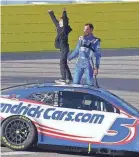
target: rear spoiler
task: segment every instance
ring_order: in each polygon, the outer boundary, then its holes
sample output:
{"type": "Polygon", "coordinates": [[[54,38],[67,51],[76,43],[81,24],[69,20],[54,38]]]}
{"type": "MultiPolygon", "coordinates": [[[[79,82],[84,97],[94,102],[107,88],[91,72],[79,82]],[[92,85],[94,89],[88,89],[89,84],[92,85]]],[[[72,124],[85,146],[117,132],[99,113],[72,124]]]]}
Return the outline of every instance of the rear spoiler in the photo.
{"type": "Polygon", "coordinates": [[[21,84],[17,85],[4,88],[1,89],[1,91],[2,91],[14,88],[18,87],[22,87],[23,86],[24,87],[30,85],[35,85],[37,83],[28,83],[26,84],[21,84]]]}
{"type": "Polygon", "coordinates": [[[30,83],[20,84],[8,87],[2,88],[1,91],[2,91],[15,88],[22,87],[26,88],[34,85],[37,87],[38,85],[38,87],[42,85],[43,83],[43,86],[46,82],[45,83],[43,82],[32,82],[34,83],[30,83]]]}

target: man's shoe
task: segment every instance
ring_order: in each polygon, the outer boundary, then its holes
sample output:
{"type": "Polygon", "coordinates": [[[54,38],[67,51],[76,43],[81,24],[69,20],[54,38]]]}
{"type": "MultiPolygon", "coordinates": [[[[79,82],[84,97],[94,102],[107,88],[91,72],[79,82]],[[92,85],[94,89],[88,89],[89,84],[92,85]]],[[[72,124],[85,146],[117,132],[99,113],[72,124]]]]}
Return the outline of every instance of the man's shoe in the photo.
{"type": "Polygon", "coordinates": [[[66,84],[66,80],[62,79],[57,79],[59,80],[55,80],[55,83],[62,84],[66,84]]]}

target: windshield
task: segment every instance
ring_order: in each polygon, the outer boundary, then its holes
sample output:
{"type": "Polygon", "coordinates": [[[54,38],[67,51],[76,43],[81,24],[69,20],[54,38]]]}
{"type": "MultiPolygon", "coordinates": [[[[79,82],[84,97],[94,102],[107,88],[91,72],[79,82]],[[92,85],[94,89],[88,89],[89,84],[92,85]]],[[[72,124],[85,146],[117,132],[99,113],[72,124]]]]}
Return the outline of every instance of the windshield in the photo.
{"type": "MultiPolygon", "coordinates": [[[[119,99],[117,100],[119,100],[123,103],[127,104],[126,108],[132,112],[134,114],[138,114],[139,116],[139,109],[138,109],[123,99],[116,95],[110,92],[109,91],[110,94],[117,98],[119,99]]],[[[123,105],[123,107],[124,107],[124,106],[123,105]]]]}

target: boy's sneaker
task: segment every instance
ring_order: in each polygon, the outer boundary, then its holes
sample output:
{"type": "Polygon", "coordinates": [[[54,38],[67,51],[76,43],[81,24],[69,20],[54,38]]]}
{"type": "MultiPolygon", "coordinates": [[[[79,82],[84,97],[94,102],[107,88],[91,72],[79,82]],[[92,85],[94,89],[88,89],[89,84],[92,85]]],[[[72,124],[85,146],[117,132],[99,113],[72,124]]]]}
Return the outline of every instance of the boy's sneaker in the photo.
{"type": "Polygon", "coordinates": [[[62,84],[66,84],[66,80],[62,79],[57,79],[59,80],[55,80],[55,83],[62,84]]]}

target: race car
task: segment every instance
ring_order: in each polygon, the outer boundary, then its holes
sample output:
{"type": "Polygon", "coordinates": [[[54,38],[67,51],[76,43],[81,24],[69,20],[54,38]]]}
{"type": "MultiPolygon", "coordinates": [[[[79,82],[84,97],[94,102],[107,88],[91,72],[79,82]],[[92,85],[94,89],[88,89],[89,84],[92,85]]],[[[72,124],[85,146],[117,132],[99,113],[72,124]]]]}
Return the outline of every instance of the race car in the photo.
{"type": "Polygon", "coordinates": [[[1,107],[1,138],[2,144],[11,149],[20,151],[26,150],[33,145],[38,147],[45,148],[58,149],[82,152],[113,155],[121,154],[139,153],[139,110],[117,96],[105,89],[92,86],[68,84],[64,85],[51,83],[42,83],[44,84],[26,85],[2,90],[1,99],[0,97],[1,107]]]}

